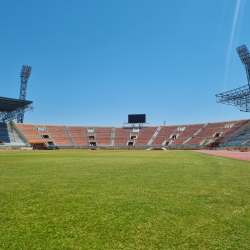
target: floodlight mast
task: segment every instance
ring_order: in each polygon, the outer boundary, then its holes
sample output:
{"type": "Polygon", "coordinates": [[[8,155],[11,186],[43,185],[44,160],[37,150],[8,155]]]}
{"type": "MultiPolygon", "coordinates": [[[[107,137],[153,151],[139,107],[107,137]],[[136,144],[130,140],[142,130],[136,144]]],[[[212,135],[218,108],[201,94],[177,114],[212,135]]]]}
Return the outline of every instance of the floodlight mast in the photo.
{"type": "Polygon", "coordinates": [[[231,105],[235,106],[241,111],[246,112],[250,112],[250,54],[245,44],[241,46],[237,47],[236,50],[239,56],[241,61],[245,68],[247,76],[248,85],[246,85],[236,89],[222,93],[216,95],[217,101],[219,103],[231,105]]]}
{"type": "MultiPolygon", "coordinates": [[[[20,100],[25,100],[26,98],[27,83],[30,76],[32,67],[25,65],[23,65],[22,68],[20,76],[21,78],[20,96],[19,97],[20,100]]],[[[18,115],[17,118],[17,122],[19,123],[23,123],[25,110],[20,110],[18,115]]]]}

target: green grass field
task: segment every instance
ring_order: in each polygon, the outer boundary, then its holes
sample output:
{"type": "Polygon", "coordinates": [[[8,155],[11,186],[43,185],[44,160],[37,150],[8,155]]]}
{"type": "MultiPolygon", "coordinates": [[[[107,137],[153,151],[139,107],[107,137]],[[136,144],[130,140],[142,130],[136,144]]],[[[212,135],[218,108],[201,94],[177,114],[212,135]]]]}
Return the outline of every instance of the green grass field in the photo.
{"type": "Polygon", "coordinates": [[[5,152],[0,150],[0,249],[186,249],[250,249],[250,163],[243,161],[184,151],[131,151],[39,151],[27,152],[11,151],[5,152]]]}

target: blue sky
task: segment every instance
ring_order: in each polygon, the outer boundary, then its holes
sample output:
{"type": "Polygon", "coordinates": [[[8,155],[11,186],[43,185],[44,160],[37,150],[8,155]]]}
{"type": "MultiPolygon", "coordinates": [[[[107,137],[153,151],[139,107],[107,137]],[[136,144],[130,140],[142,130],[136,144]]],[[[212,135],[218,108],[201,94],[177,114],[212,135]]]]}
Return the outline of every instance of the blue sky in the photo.
{"type": "Polygon", "coordinates": [[[236,52],[236,47],[245,43],[250,49],[249,23],[250,1],[244,0],[151,0],[50,0],[36,1],[32,0],[0,1],[0,65],[1,73],[0,96],[18,98],[20,87],[20,72],[23,64],[32,66],[32,72],[28,83],[27,100],[34,100],[34,112],[25,113],[24,123],[102,126],[121,126],[129,114],[145,113],[151,125],[161,125],[165,120],[169,125],[198,123],[249,118],[249,114],[240,112],[237,108],[216,103],[215,94],[245,85],[247,81],[245,70],[236,52]]]}

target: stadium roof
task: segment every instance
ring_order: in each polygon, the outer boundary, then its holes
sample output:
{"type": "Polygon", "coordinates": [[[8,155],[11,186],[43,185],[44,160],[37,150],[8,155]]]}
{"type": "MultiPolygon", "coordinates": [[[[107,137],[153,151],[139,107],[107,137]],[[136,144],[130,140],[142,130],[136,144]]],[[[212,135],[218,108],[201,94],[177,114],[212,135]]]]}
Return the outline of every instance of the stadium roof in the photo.
{"type": "Polygon", "coordinates": [[[0,112],[12,112],[17,110],[21,108],[27,108],[28,106],[29,105],[33,103],[33,101],[22,100],[10,98],[2,97],[0,95],[0,112]]]}

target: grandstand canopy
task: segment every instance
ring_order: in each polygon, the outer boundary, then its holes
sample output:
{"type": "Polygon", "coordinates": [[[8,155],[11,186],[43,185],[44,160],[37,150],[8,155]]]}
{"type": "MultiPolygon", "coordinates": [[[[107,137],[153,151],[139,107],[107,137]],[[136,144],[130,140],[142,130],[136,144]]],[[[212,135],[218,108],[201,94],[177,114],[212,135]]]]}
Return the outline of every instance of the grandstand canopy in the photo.
{"type": "Polygon", "coordinates": [[[28,107],[28,105],[32,104],[33,102],[31,101],[15,99],[12,98],[0,97],[0,112],[12,112],[22,108],[24,108],[24,109],[28,107]]]}

